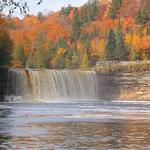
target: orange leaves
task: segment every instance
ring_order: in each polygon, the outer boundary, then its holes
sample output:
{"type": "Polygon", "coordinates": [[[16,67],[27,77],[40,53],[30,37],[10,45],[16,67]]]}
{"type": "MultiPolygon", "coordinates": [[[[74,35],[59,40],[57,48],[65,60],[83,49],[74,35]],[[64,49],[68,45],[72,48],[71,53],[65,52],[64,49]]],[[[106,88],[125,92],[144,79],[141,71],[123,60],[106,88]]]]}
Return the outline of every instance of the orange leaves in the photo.
{"type": "Polygon", "coordinates": [[[47,31],[46,29],[46,39],[51,40],[56,40],[60,37],[66,37],[68,34],[67,33],[61,25],[54,22],[49,23],[46,27],[47,31]]]}
{"type": "Polygon", "coordinates": [[[13,39],[15,47],[20,41],[22,43],[24,47],[26,57],[30,52],[32,48],[32,50],[33,50],[35,46],[35,42],[37,35],[38,32],[43,32],[46,43],[45,42],[45,47],[48,47],[48,43],[50,40],[54,40],[54,41],[58,40],[59,37],[64,37],[68,36],[68,32],[66,31],[69,29],[65,29],[59,22],[59,17],[57,13],[56,14],[49,16],[45,19],[45,21],[40,22],[37,18],[36,16],[29,16],[25,17],[23,21],[13,18],[13,23],[16,23],[18,28],[16,29],[10,30],[10,34],[12,39],[13,39]],[[22,26],[20,23],[20,26],[18,25],[20,22],[20,21],[22,22],[22,26]]]}
{"type": "Polygon", "coordinates": [[[3,16],[2,17],[0,13],[0,31],[4,31],[2,30],[6,29],[6,25],[7,25],[6,21],[3,16]]]}
{"type": "Polygon", "coordinates": [[[23,21],[24,25],[31,26],[35,25],[39,23],[40,23],[40,22],[36,16],[26,16],[23,21]]]}
{"type": "MultiPolygon", "coordinates": [[[[144,9],[147,0],[143,0],[143,2],[140,0],[124,0],[120,9],[119,13],[118,18],[113,20],[108,17],[108,10],[111,0],[101,0],[101,5],[94,19],[94,21],[86,22],[86,19],[83,19],[86,14],[82,15],[81,11],[81,7],[78,9],[81,21],[82,21],[81,32],[78,32],[78,35],[81,35],[78,40],[74,41],[73,37],[70,37],[71,33],[73,17],[75,8],[72,9],[70,13],[66,16],[60,15],[60,12],[52,13],[48,16],[44,16],[44,19],[40,22],[36,16],[26,16],[22,21],[17,18],[12,18],[11,21],[14,26],[15,27],[10,29],[10,34],[15,46],[20,42],[23,44],[25,56],[28,57],[30,53],[36,51],[36,39],[38,31],[44,33],[44,42],[43,46],[45,51],[48,51],[49,41],[53,41],[56,45],[59,38],[65,39],[66,43],[67,43],[69,48],[76,50],[79,55],[84,56],[86,46],[88,47],[88,51],[90,56],[105,57],[105,47],[106,35],[107,31],[111,28],[116,32],[117,26],[119,21],[120,21],[122,28],[123,33],[125,37],[125,43],[129,53],[131,53],[131,50],[136,53],[148,51],[150,50],[150,36],[147,36],[147,28],[149,23],[144,26],[145,27],[140,27],[135,24],[135,15],[138,9],[144,9]],[[83,39],[89,41],[87,45],[86,41],[83,45],[83,39]]],[[[51,61],[54,64],[56,60],[64,54],[65,49],[56,47],[57,51],[51,61]]],[[[0,28],[6,26],[6,22],[2,21],[0,16],[0,28]]],[[[20,65],[18,61],[14,66],[20,65]]],[[[88,13],[84,9],[84,13],[88,13]]]]}
{"type": "Polygon", "coordinates": [[[133,44],[136,50],[144,50],[142,51],[150,50],[150,36],[144,35],[146,36],[140,37],[138,35],[134,35],[133,40],[133,44]]]}
{"type": "Polygon", "coordinates": [[[0,36],[4,36],[2,35],[6,32],[8,32],[7,26],[7,22],[5,18],[3,18],[5,17],[0,14],[0,36]]]}
{"type": "Polygon", "coordinates": [[[142,51],[144,51],[142,52],[150,50],[150,36],[146,35],[145,35],[142,37],[138,35],[134,34],[136,35],[127,34],[125,38],[125,41],[127,45],[131,45],[135,48],[133,49],[137,52],[142,51]]]}
{"type": "Polygon", "coordinates": [[[115,29],[118,23],[118,20],[113,20],[106,18],[102,19],[104,20],[100,20],[94,21],[86,27],[86,32],[89,33],[93,32],[95,28],[100,34],[100,36],[104,38],[106,34],[106,32],[107,32],[109,28],[111,28],[115,29]]]}
{"type": "Polygon", "coordinates": [[[24,32],[25,34],[24,30],[16,29],[18,30],[11,30],[10,32],[10,36],[12,40],[13,38],[14,44],[15,45],[20,42],[23,41],[24,37],[24,32]]]}
{"type": "Polygon", "coordinates": [[[127,29],[132,30],[134,28],[135,24],[134,18],[128,17],[124,18],[121,18],[122,28],[125,33],[127,29]]]}

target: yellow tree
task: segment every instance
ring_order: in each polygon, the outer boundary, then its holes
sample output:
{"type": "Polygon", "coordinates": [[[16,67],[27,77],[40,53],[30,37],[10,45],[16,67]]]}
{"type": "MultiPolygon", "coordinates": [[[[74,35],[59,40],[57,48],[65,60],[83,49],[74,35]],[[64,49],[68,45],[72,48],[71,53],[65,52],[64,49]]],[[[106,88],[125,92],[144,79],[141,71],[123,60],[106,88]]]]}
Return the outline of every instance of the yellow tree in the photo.
{"type": "Polygon", "coordinates": [[[100,39],[96,38],[97,39],[93,39],[91,42],[91,56],[99,56],[100,59],[105,59],[105,40],[104,39],[100,39]]]}
{"type": "Polygon", "coordinates": [[[144,52],[150,52],[150,36],[146,35],[142,36],[142,37],[138,35],[134,35],[133,38],[133,45],[135,49],[135,50],[139,55],[140,59],[144,59],[144,56],[142,56],[146,53],[144,52]]]}

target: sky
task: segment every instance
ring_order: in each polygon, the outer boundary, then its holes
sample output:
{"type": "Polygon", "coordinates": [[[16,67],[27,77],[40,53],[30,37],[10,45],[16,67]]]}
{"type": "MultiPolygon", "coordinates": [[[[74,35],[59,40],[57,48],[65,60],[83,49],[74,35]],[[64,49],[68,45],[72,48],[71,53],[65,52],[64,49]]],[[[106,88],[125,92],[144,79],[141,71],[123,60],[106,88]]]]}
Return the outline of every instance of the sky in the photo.
{"type": "MultiPolygon", "coordinates": [[[[35,15],[39,12],[44,12],[42,13],[47,14],[52,11],[57,11],[61,9],[61,7],[66,6],[68,6],[70,4],[73,6],[80,6],[87,2],[89,0],[43,0],[43,3],[39,4],[41,5],[36,5],[36,4],[38,0],[27,0],[28,2],[29,8],[30,6],[30,10],[29,14],[33,14],[35,15]]],[[[17,16],[22,18],[22,16],[18,13],[14,13],[14,16],[17,16]]]]}

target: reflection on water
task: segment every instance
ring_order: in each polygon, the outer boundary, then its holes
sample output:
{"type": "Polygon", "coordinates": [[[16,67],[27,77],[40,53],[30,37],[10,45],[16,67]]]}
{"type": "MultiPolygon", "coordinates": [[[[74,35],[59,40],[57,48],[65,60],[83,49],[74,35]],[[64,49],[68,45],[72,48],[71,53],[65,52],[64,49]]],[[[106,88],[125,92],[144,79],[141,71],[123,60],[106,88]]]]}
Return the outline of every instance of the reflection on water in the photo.
{"type": "Polygon", "coordinates": [[[79,103],[62,103],[40,104],[10,104],[2,103],[0,106],[0,149],[3,150],[21,150],[19,149],[28,150],[76,150],[86,150],[127,149],[150,149],[150,103],[146,103],[110,102],[85,102],[79,103]]]}

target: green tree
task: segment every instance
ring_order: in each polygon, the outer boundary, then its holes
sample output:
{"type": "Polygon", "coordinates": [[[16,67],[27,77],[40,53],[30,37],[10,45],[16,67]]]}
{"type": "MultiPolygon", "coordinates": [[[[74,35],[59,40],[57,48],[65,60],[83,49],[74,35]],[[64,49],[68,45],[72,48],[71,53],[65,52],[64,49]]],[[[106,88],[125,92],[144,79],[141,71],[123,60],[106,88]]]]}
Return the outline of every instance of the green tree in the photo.
{"type": "Polygon", "coordinates": [[[114,60],[115,58],[114,54],[116,46],[116,42],[115,35],[114,31],[111,29],[110,28],[107,34],[106,41],[107,39],[106,44],[106,56],[107,60],[114,60]]]}
{"type": "Polygon", "coordinates": [[[77,68],[79,65],[79,60],[78,62],[79,58],[78,60],[78,54],[76,50],[72,50],[71,58],[72,62],[71,67],[73,68],[77,68]]]}
{"type": "Polygon", "coordinates": [[[97,0],[89,0],[86,4],[81,7],[80,14],[81,19],[83,23],[90,22],[94,20],[96,15],[99,8],[99,1],[97,0]]]}
{"type": "Polygon", "coordinates": [[[67,48],[68,46],[65,40],[66,39],[64,39],[61,37],[59,37],[56,44],[57,46],[57,48],[67,48]]]}
{"type": "Polygon", "coordinates": [[[147,0],[146,7],[145,5],[144,11],[147,12],[148,15],[150,12],[150,0],[147,0]]]}
{"type": "Polygon", "coordinates": [[[118,12],[121,6],[122,2],[122,0],[112,0],[112,3],[109,9],[108,14],[111,19],[113,19],[117,18],[118,12]]]}
{"type": "Polygon", "coordinates": [[[97,0],[89,0],[87,4],[87,10],[88,14],[87,12],[88,21],[90,22],[94,20],[98,10],[99,6],[99,1],[97,0]]]}
{"type": "Polygon", "coordinates": [[[87,4],[86,4],[82,6],[80,10],[80,16],[82,23],[87,23],[88,21],[88,14],[87,16],[88,13],[87,4]]]}
{"type": "Polygon", "coordinates": [[[59,69],[64,69],[65,67],[65,60],[63,56],[61,57],[59,57],[56,61],[56,67],[59,69]]]}
{"type": "Polygon", "coordinates": [[[78,66],[78,60],[77,51],[76,51],[73,49],[68,49],[64,54],[64,56],[63,56],[65,60],[65,67],[70,69],[75,68],[78,66]]]}
{"type": "Polygon", "coordinates": [[[56,43],[55,45],[54,41],[50,40],[49,43],[48,52],[46,62],[47,68],[52,67],[50,63],[50,62],[56,53],[57,48],[56,47],[56,43]]]}
{"type": "Polygon", "coordinates": [[[20,64],[23,68],[25,64],[25,58],[26,60],[24,53],[24,48],[22,44],[20,43],[19,42],[14,50],[12,57],[13,57],[13,61],[20,63],[20,64]]]}
{"type": "Polygon", "coordinates": [[[69,3],[68,7],[62,7],[60,13],[61,15],[65,15],[68,16],[73,9],[73,8],[69,3]]]}
{"type": "Polygon", "coordinates": [[[115,59],[119,61],[122,60],[127,60],[128,58],[128,54],[127,50],[125,46],[124,39],[124,35],[122,31],[120,23],[119,22],[116,32],[116,44],[115,55],[115,59]]]}
{"type": "Polygon", "coordinates": [[[37,17],[39,21],[40,21],[44,19],[43,13],[42,12],[38,12],[37,17]]]}
{"type": "Polygon", "coordinates": [[[66,62],[68,58],[66,58],[68,49],[69,48],[67,43],[66,40],[61,37],[60,36],[56,43],[55,48],[50,49],[54,51],[54,54],[56,49],[57,52],[55,56],[57,58],[54,63],[53,66],[55,66],[57,68],[62,69],[66,67],[67,67],[67,62],[66,62]],[[59,52],[60,50],[60,54],[59,52]]]}
{"type": "Polygon", "coordinates": [[[80,37],[81,44],[83,45],[83,50],[87,53],[89,53],[90,47],[90,42],[89,35],[85,33],[82,33],[82,35],[80,37]]]}
{"type": "Polygon", "coordinates": [[[80,41],[82,45],[82,52],[80,54],[80,60],[81,64],[80,62],[81,65],[80,66],[84,68],[88,67],[90,54],[90,50],[91,46],[90,41],[88,34],[84,33],[82,33],[82,35],[80,37],[80,41]]]}
{"type": "Polygon", "coordinates": [[[147,35],[150,35],[150,24],[147,28],[147,35]]]}
{"type": "Polygon", "coordinates": [[[72,26],[71,35],[72,39],[76,41],[77,40],[79,39],[80,35],[81,27],[82,25],[79,14],[77,7],[74,11],[74,14],[72,22],[72,26]]]}
{"type": "Polygon", "coordinates": [[[2,31],[0,31],[0,67],[8,67],[10,63],[11,57],[11,52],[13,45],[12,40],[11,40],[8,32],[4,30],[2,31]]]}
{"type": "Polygon", "coordinates": [[[34,58],[32,53],[31,55],[29,55],[27,60],[25,68],[35,68],[34,63],[34,58]]]}
{"type": "Polygon", "coordinates": [[[145,11],[138,10],[136,16],[135,15],[135,20],[136,24],[141,25],[142,25],[148,22],[149,18],[148,15],[149,14],[145,11]]]}
{"type": "Polygon", "coordinates": [[[44,34],[43,32],[39,32],[37,35],[36,39],[35,48],[36,50],[34,55],[34,59],[35,63],[34,61],[34,67],[39,69],[44,68],[46,68],[46,54],[44,46],[45,43],[44,34]]]}

